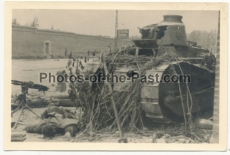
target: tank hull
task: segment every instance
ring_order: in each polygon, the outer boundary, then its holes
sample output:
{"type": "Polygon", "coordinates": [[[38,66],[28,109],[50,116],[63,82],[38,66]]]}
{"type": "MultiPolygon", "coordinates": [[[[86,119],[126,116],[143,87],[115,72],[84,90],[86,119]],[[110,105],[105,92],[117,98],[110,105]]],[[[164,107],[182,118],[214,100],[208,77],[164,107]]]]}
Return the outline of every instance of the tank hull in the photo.
{"type": "MultiPolygon", "coordinates": [[[[156,122],[163,122],[167,123],[174,122],[179,122],[183,121],[183,116],[182,101],[185,108],[185,113],[189,113],[188,109],[191,108],[191,113],[195,115],[197,113],[211,109],[212,109],[213,105],[214,89],[214,85],[215,73],[205,68],[195,64],[192,64],[188,62],[181,61],[179,62],[166,62],[145,72],[146,77],[159,75],[159,81],[150,82],[143,83],[141,90],[141,99],[140,101],[141,107],[145,114],[145,116],[156,122]],[[182,78],[175,82],[168,82],[163,78],[167,75],[171,76],[176,75],[182,78]]],[[[124,83],[114,83],[114,91],[118,91],[127,85],[132,84],[131,81],[124,83]]],[[[122,68],[115,71],[116,76],[122,75],[127,76],[126,73],[131,69],[127,68],[122,68]]],[[[136,69],[135,72],[139,72],[136,69]]]]}
{"type": "Polygon", "coordinates": [[[191,108],[191,113],[195,115],[198,112],[205,112],[213,108],[214,91],[214,87],[215,73],[205,68],[192,64],[185,62],[171,62],[173,63],[163,65],[153,69],[146,72],[146,75],[159,73],[160,77],[160,83],[148,84],[144,84],[142,89],[141,96],[141,101],[142,107],[145,112],[147,117],[151,118],[152,120],[166,122],[175,122],[182,121],[183,115],[183,111],[182,104],[184,104],[185,113],[188,113],[191,108]],[[170,75],[168,76],[176,75],[183,78],[177,82],[171,82],[169,83],[164,80],[165,75],[170,75]],[[187,81],[183,81],[189,74],[190,78],[189,80],[187,77],[187,81]]]}

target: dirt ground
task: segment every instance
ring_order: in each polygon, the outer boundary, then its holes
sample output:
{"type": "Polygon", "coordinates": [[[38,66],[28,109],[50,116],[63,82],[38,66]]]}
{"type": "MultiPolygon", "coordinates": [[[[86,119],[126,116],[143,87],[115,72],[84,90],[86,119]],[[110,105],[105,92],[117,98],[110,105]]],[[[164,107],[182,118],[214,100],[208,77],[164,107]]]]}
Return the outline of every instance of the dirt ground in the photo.
{"type": "MultiPolygon", "coordinates": [[[[183,136],[185,135],[175,134],[175,130],[179,130],[182,128],[176,128],[176,126],[167,124],[153,123],[152,125],[147,128],[145,128],[141,131],[135,130],[137,131],[123,133],[125,134],[124,135],[127,139],[129,144],[130,143],[207,143],[211,135],[211,131],[209,130],[199,130],[203,136],[202,141],[198,138],[194,138],[183,136]]],[[[72,142],[80,143],[78,142],[96,143],[94,142],[101,143],[99,142],[106,143],[104,142],[113,143],[117,143],[120,138],[119,136],[119,132],[117,131],[114,133],[94,133],[92,139],[89,139],[89,136],[79,135],[75,137],[71,137],[66,134],[67,135],[60,135],[56,134],[52,139],[47,138],[43,138],[43,134],[26,133],[24,129],[27,124],[34,124],[39,122],[40,120],[41,119],[28,110],[24,110],[21,117],[16,129],[11,132],[25,132],[26,134],[26,138],[24,142],[72,142]]],[[[40,116],[43,111],[47,109],[47,107],[43,107],[41,108],[32,108],[32,110],[40,116]]],[[[12,118],[12,122],[16,121],[20,113],[20,110],[15,113],[14,113],[12,118]]],[[[75,107],[65,107],[65,108],[70,110],[75,111],[75,107]]],[[[78,115],[80,111],[76,110],[76,115],[78,115]]]]}
{"type": "MultiPolygon", "coordinates": [[[[51,139],[46,139],[48,138],[43,139],[43,135],[39,134],[30,133],[26,133],[26,140],[25,138],[24,142],[73,142],[75,141],[75,137],[71,137],[64,135],[55,135],[55,137],[51,139]]],[[[21,117],[19,122],[20,122],[17,126],[17,128],[12,132],[25,132],[24,127],[25,129],[26,124],[34,124],[39,122],[41,120],[38,117],[29,111],[28,110],[24,110],[21,117]]],[[[106,142],[117,143],[120,138],[119,137],[119,133],[117,130],[117,132],[111,135],[112,134],[95,134],[94,138],[93,139],[95,140],[90,140],[86,137],[82,137],[78,139],[76,139],[76,142],[106,142]]],[[[144,136],[140,134],[130,133],[125,133],[126,138],[127,137],[129,142],[136,143],[141,143],[139,142],[146,143],[150,143],[153,141],[152,140],[151,136],[144,136]]],[[[39,115],[48,107],[44,107],[42,108],[32,108],[34,112],[39,115]]],[[[12,121],[16,121],[20,113],[20,110],[13,115],[12,121]]],[[[75,108],[66,108],[68,109],[75,110],[75,108]]],[[[154,133],[154,131],[150,131],[153,133],[154,133]]]]}

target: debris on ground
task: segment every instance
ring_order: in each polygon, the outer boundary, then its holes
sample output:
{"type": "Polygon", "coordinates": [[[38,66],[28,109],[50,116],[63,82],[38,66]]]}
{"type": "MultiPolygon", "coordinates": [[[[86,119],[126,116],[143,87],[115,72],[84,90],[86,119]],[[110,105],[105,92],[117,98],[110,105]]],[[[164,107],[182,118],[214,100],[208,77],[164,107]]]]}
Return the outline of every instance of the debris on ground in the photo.
{"type": "Polygon", "coordinates": [[[194,125],[198,128],[205,129],[212,129],[213,125],[213,121],[206,119],[197,119],[194,121],[194,125]]]}
{"type": "Polygon", "coordinates": [[[11,135],[11,141],[24,141],[26,138],[26,133],[24,132],[12,132],[11,135]]]}

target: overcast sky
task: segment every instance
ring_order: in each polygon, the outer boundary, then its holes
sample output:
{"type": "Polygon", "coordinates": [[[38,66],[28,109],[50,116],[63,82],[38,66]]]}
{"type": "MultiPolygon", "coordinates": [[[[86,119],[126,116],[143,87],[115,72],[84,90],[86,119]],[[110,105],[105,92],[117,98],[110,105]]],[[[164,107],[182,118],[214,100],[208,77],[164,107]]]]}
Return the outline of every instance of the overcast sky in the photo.
{"type": "MultiPolygon", "coordinates": [[[[13,10],[13,17],[11,18],[16,18],[18,22],[22,25],[30,24],[36,16],[38,18],[39,28],[44,29],[51,29],[52,25],[55,30],[57,30],[78,33],[78,34],[99,35],[114,37],[115,33],[115,18],[116,12],[112,10],[106,11],[108,10],[13,10]]],[[[118,29],[129,29],[130,33],[130,36],[140,35],[137,27],[141,27],[152,24],[160,22],[163,20],[163,15],[170,14],[182,15],[183,16],[182,20],[186,27],[186,32],[189,33],[194,30],[204,30],[208,31],[213,30],[217,30],[218,15],[218,11],[145,11],[130,11],[118,10],[118,29]]]]}

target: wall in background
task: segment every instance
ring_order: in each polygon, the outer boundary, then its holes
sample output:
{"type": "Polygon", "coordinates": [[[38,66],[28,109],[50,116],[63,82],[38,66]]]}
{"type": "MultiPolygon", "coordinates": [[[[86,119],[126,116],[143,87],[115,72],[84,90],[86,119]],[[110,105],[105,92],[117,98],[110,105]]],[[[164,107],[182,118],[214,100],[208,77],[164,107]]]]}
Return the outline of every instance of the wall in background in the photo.
{"type": "MultiPolygon", "coordinates": [[[[24,26],[12,25],[12,57],[15,58],[26,56],[35,57],[41,57],[53,55],[55,57],[60,57],[64,56],[66,48],[69,54],[72,50],[73,56],[77,55],[80,53],[84,53],[86,54],[88,50],[109,51],[109,46],[110,44],[112,51],[114,47],[114,38],[110,38],[99,36],[94,36],[77,34],[69,32],[58,31],[54,30],[47,30],[24,26]]],[[[131,44],[131,40],[118,40],[118,48],[129,45],[131,44]]]]}

